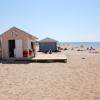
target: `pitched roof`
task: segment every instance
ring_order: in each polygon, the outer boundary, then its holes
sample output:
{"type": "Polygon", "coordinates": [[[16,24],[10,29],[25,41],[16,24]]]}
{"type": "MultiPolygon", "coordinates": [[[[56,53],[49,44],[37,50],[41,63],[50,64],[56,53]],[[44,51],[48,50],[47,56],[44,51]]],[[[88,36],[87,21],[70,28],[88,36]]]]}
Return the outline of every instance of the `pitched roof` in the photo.
{"type": "Polygon", "coordinates": [[[16,27],[13,27],[11,28],[5,32],[0,35],[1,36],[9,31],[14,29],[18,30],[22,32],[28,36],[29,36],[29,38],[35,39],[39,39],[37,37],[30,34],[16,27]]]}
{"type": "Polygon", "coordinates": [[[40,42],[57,42],[57,41],[48,37],[46,38],[39,41],[40,42]]]}

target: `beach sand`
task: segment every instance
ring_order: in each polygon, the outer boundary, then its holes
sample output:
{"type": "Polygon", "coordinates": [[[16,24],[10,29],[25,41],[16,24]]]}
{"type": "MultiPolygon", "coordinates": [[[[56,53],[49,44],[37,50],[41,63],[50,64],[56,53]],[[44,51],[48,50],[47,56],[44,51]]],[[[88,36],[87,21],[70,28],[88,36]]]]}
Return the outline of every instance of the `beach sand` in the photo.
{"type": "MultiPolygon", "coordinates": [[[[57,62],[47,63],[41,63],[23,62],[13,62],[15,63],[4,62],[0,63],[0,100],[100,100],[100,53],[89,53],[90,52],[85,50],[81,51],[77,51],[78,47],[73,50],[72,51],[70,46],[70,48],[68,47],[69,49],[58,53],[58,55],[60,54],[64,54],[67,56],[68,62],[66,63],[57,62]]],[[[100,50],[98,50],[99,52],[100,52],[100,50]]]]}

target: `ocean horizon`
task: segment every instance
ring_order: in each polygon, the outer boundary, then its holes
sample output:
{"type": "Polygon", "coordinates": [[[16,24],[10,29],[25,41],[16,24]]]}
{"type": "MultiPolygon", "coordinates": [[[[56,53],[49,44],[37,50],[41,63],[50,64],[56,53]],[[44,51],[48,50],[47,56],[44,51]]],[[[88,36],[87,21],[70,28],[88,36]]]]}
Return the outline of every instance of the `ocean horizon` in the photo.
{"type": "Polygon", "coordinates": [[[96,48],[100,48],[100,42],[59,42],[60,45],[71,46],[79,46],[83,45],[85,47],[91,47],[96,48]]]}

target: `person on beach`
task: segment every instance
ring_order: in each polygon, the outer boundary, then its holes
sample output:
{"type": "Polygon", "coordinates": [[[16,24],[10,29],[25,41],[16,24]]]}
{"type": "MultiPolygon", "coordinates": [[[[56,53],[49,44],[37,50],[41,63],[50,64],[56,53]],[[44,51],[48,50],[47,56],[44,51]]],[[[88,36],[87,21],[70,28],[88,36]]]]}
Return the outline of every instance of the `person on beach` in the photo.
{"type": "Polygon", "coordinates": [[[31,46],[33,53],[33,57],[36,57],[36,47],[35,47],[33,42],[32,41],[31,46]]]}
{"type": "Polygon", "coordinates": [[[52,54],[52,50],[50,48],[49,53],[50,54],[52,54]]]}

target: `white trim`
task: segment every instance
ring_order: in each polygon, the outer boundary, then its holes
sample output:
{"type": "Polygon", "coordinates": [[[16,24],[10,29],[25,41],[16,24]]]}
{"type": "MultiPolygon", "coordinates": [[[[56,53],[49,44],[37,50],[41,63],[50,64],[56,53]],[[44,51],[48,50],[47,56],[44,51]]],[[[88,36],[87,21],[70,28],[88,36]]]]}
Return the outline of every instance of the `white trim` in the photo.
{"type": "Polygon", "coordinates": [[[28,54],[28,58],[29,56],[29,48],[30,50],[29,45],[29,38],[27,38],[27,43],[28,49],[27,47],[28,54]]]}
{"type": "Polygon", "coordinates": [[[2,41],[2,36],[1,39],[1,56],[3,60],[3,52],[2,41]]]}

